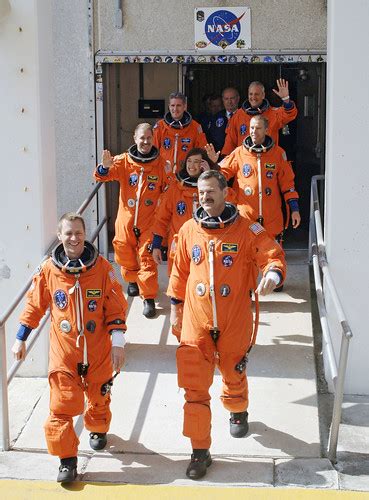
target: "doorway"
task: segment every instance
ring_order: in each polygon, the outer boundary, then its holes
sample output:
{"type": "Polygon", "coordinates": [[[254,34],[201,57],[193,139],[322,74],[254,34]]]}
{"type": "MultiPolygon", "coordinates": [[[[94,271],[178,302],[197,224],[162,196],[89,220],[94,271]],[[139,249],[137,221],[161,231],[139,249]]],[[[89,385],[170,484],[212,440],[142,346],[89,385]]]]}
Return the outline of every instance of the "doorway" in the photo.
{"type": "Polygon", "coordinates": [[[290,228],[286,231],[284,247],[294,249],[307,248],[308,244],[310,201],[310,187],[312,175],[324,174],[325,142],[325,90],[326,68],[325,63],[264,64],[239,64],[196,64],[184,66],[185,83],[184,87],[185,93],[188,97],[189,107],[195,119],[203,110],[202,106],[204,94],[220,94],[225,87],[234,87],[239,90],[241,104],[247,97],[247,89],[250,82],[255,81],[261,81],[265,87],[266,97],[272,106],[280,106],[281,102],[271,89],[276,88],[276,79],[281,78],[288,80],[290,98],[295,101],[299,112],[297,118],[280,131],[279,145],[285,150],[295,172],[295,184],[300,197],[299,205],[302,220],[299,228],[295,230],[290,228]]]}
{"type": "MultiPolygon", "coordinates": [[[[266,96],[272,106],[280,106],[280,100],[272,91],[278,77],[285,78],[289,83],[289,92],[299,111],[298,117],[280,132],[280,144],[285,150],[295,172],[295,184],[300,196],[301,227],[296,230],[289,229],[286,233],[285,247],[293,249],[307,248],[308,240],[311,176],[324,173],[325,143],[325,95],[326,65],[323,61],[279,64],[258,63],[250,64],[241,63],[213,64],[202,63],[190,64],[162,64],[158,63],[144,64],[140,63],[120,64],[109,63],[103,64],[104,106],[104,148],[110,149],[113,155],[126,150],[132,143],[133,130],[138,122],[147,121],[155,124],[155,119],[139,119],[138,103],[139,99],[163,99],[167,110],[168,95],[175,90],[181,90],[188,96],[188,109],[195,118],[202,110],[203,95],[211,93],[220,94],[223,88],[230,86],[238,88],[241,97],[240,102],[245,100],[248,86],[251,81],[257,80],[263,82],[266,90],[266,96]]],[[[119,187],[109,182],[108,189],[108,208],[110,240],[114,234],[114,223],[118,205],[119,187]]]]}

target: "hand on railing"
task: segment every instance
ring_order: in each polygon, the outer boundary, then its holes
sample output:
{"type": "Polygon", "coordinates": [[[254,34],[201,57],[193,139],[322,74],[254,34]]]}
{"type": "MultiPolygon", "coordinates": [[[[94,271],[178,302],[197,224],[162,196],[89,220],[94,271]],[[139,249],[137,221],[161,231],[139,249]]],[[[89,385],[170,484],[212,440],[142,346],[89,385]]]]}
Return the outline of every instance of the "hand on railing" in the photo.
{"type": "Polygon", "coordinates": [[[16,360],[24,360],[26,356],[26,342],[18,339],[17,338],[12,348],[13,355],[16,360]]]}

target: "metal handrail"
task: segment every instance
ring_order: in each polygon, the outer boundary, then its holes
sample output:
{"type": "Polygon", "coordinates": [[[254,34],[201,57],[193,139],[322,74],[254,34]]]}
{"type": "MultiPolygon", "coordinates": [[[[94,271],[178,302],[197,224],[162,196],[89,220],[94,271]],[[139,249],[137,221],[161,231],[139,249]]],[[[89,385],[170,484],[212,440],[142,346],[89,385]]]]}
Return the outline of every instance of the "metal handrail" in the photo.
{"type": "MultiPolygon", "coordinates": [[[[0,328],[5,324],[7,320],[14,311],[21,301],[28,290],[32,282],[33,276],[37,270],[40,265],[50,256],[50,252],[58,242],[58,238],[55,238],[49,246],[45,254],[42,258],[40,264],[35,268],[30,277],[26,283],[21,289],[13,300],[8,308],[4,314],[0,318],[0,328]]],[[[97,183],[94,189],[78,209],[76,212],[78,215],[82,215],[96,194],[103,184],[104,183],[97,183]]],[[[97,229],[102,227],[106,223],[107,219],[106,216],[101,222],[97,229]]],[[[96,231],[93,235],[92,243],[96,239],[97,235],[95,235],[96,231]]]]}
{"type": "MultiPolygon", "coordinates": [[[[1,361],[0,376],[0,380],[2,431],[2,445],[0,449],[7,452],[10,448],[9,420],[8,397],[8,386],[24,360],[15,361],[6,375],[5,373],[6,365],[6,347],[5,326],[6,322],[24,297],[30,287],[36,268],[26,283],[21,289],[13,300],[8,308],[0,318],[0,355],[1,361]]],[[[33,331],[27,345],[26,353],[28,353],[32,348],[46,324],[50,315],[50,311],[47,311],[38,328],[33,331]]],[[[103,183],[97,183],[92,191],[75,213],[82,215],[93,199],[97,194],[103,183]]],[[[91,236],[90,241],[94,242],[109,219],[105,216],[100,222],[91,236]]],[[[48,258],[53,247],[60,241],[56,238],[49,246],[47,251],[41,260],[40,265],[48,258]]]]}
{"type": "Polygon", "coordinates": [[[313,266],[315,284],[317,296],[317,301],[323,337],[326,349],[328,363],[335,393],[331,425],[328,446],[328,457],[332,462],[336,462],[339,428],[341,420],[344,385],[348,355],[349,343],[353,335],[345,316],[329,270],[324,239],[324,235],[321,221],[319,200],[317,182],[326,178],[322,175],[312,176],[311,187],[310,224],[309,237],[309,250],[310,260],[313,266]],[[325,303],[324,290],[322,284],[321,273],[324,278],[324,288],[329,289],[331,299],[335,308],[342,330],[342,334],[338,367],[333,347],[327,316],[327,311],[325,303]]]}

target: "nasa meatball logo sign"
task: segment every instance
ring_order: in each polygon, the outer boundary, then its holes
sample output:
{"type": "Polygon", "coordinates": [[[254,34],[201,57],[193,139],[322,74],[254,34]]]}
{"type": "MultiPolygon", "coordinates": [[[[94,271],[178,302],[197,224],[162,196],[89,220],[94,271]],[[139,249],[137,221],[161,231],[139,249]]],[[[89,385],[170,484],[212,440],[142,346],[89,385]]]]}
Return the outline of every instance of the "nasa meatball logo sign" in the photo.
{"type": "Polygon", "coordinates": [[[221,9],[217,8],[201,7],[195,8],[195,48],[199,51],[203,52],[228,51],[247,49],[251,48],[251,19],[249,7],[229,7],[221,9]]]}

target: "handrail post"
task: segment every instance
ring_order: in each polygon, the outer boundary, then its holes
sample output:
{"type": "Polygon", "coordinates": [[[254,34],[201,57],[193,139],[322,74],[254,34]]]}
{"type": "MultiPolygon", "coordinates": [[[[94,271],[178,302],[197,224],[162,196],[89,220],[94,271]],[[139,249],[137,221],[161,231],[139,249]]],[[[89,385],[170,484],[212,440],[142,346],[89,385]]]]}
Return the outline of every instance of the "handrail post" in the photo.
{"type": "Polygon", "coordinates": [[[339,429],[341,421],[344,385],[348,356],[349,342],[349,338],[343,331],[341,343],[337,382],[334,401],[334,406],[333,410],[331,428],[329,438],[328,453],[328,457],[331,462],[335,464],[336,459],[339,429]]]}
{"type": "Polygon", "coordinates": [[[0,400],[1,410],[2,425],[1,444],[1,451],[8,451],[10,447],[9,424],[8,392],[7,381],[6,349],[5,326],[3,323],[0,327],[0,354],[1,358],[0,377],[0,388],[1,396],[0,400]]]}
{"type": "Polygon", "coordinates": [[[313,192],[313,188],[314,176],[311,181],[310,198],[310,206],[309,227],[309,232],[308,253],[308,260],[309,264],[312,264],[312,254],[313,240],[312,233],[314,226],[314,213],[313,192]]]}
{"type": "Polygon", "coordinates": [[[324,336],[326,332],[330,336],[326,315],[325,302],[323,290],[321,284],[320,269],[326,281],[327,288],[329,288],[334,307],[338,315],[342,329],[342,335],[340,349],[338,370],[333,350],[331,338],[327,338],[327,352],[330,365],[335,369],[331,371],[335,395],[328,446],[328,458],[332,463],[336,463],[339,429],[341,421],[344,386],[348,357],[349,343],[353,335],[347,322],[329,271],[325,249],[324,234],[320,215],[319,198],[317,186],[317,181],[324,179],[323,175],[312,176],[311,183],[310,224],[309,227],[309,262],[313,262],[314,275],[320,319],[324,336]],[[336,383],[334,383],[333,371],[337,372],[336,383]]]}

